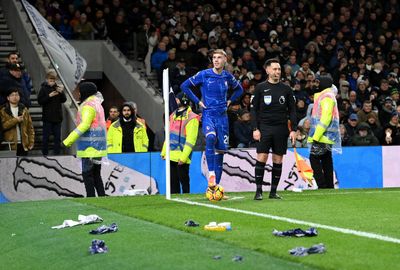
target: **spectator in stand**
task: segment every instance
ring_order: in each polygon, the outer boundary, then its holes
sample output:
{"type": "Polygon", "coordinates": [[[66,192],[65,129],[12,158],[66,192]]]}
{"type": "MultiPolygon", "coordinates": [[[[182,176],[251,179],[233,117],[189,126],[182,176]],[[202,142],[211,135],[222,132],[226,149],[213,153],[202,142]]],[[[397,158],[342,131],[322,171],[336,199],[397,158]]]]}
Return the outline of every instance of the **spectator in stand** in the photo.
{"type": "Polygon", "coordinates": [[[7,103],[6,97],[10,89],[20,89],[20,96],[18,101],[22,103],[27,107],[29,107],[31,103],[30,98],[31,91],[32,89],[32,85],[27,85],[28,82],[24,79],[23,74],[23,68],[20,64],[16,63],[16,64],[7,64],[8,69],[8,73],[1,78],[0,85],[1,95],[2,97],[0,105],[7,103]]]}
{"type": "Polygon", "coordinates": [[[49,140],[50,135],[53,135],[54,148],[53,149],[54,155],[60,155],[61,135],[61,124],[63,119],[62,110],[62,104],[66,102],[67,99],[65,94],[63,85],[60,83],[56,83],[57,78],[57,74],[55,70],[49,70],[46,75],[46,81],[42,83],[41,88],[38,95],[38,102],[42,107],[43,134],[42,145],[42,154],[47,156],[49,152],[48,150],[49,140]]]}
{"type": "Polygon", "coordinates": [[[192,65],[192,61],[193,53],[189,50],[188,43],[187,41],[181,41],[179,46],[177,49],[176,56],[177,54],[177,59],[184,59],[186,62],[188,66],[190,66],[192,65]]]}
{"type": "Polygon", "coordinates": [[[346,131],[350,138],[355,134],[356,128],[358,124],[358,118],[357,114],[353,113],[349,116],[348,121],[345,125],[346,131]]]}
{"type": "Polygon", "coordinates": [[[363,122],[358,125],[356,129],[356,132],[350,141],[350,146],[377,146],[380,144],[379,143],[378,139],[377,139],[367,123],[363,122]]]}
{"type": "Polygon", "coordinates": [[[339,128],[341,139],[341,145],[344,146],[349,146],[350,140],[350,136],[348,135],[344,124],[340,124],[339,128]]]}
{"type": "Polygon", "coordinates": [[[390,92],[390,86],[387,80],[386,79],[382,79],[380,82],[379,87],[378,98],[378,100],[382,106],[384,102],[387,97],[390,97],[391,93],[390,92]]]}
{"type": "Polygon", "coordinates": [[[251,52],[250,50],[245,50],[243,53],[242,59],[243,65],[248,71],[252,72],[258,69],[252,57],[251,52]]]}
{"type": "MultiPolygon", "coordinates": [[[[257,51],[257,53],[255,57],[254,56],[254,61],[256,65],[258,71],[259,70],[263,70],[263,66],[266,60],[267,60],[266,49],[262,47],[260,47],[257,51]]],[[[290,74],[293,75],[293,74],[294,73],[290,74]]]]}
{"type": "Polygon", "coordinates": [[[382,145],[400,145],[400,131],[399,120],[399,116],[397,112],[393,112],[391,116],[390,120],[385,126],[384,124],[383,130],[384,134],[383,135],[382,145]]]}
{"type": "Polygon", "coordinates": [[[24,104],[20,102],[20,96],[21,90],[15,86],[10,88],[7,95],[7,103],[1,107],[0,112],[0,117],[3,130],[4,141],[11,142],[11,149],[16,151],[17,156],[26,156],[29,150],[32,150],[34,146],[34,138],[35,134],[33,125],[31,117],[28,109],[24,104]]]}
{"type": "Polygon", "coordinates": [[[299,121],[301,120],[307,116],[307,109],[308,109],[304,100],[302,99],[296,99],[296,115],[297,123],[301,122],[299,121]]]}
{"type": "Polygon", "coordinates": [[[122,106],[120,115],[119,119],[112,124],[109,129],[107,135],[107,147],[108,153],[119,153],[142,152],[147,152],[148,150],[149,140],[147,135],[145,126],[137,120],[133,106],[129,102],[125,102],[122,106]]]}
{"type": "MultiPolygon", "coordinates": [[[[161,66],[161,70],[168,69],[169,79],[171,83],[172,76],[172,73],[176,66],[178,62],[178,60],[176,57],[176,50],[177,49],[173,48],[169,50],[168,51],[168,58],[163,62],[161,66]]],[[[161,86],[160,84],[160,88],[162,88],[161,86]]]]}
{"type": "Polygon", "coordinates": [[[374,112],[370,112],[367,116],[367,118],[366,123],[370,126],[371,130],[375,136],[380,141],[382,141],[382,136],[383,136],[382,132],[382,128],[380,124],[376,113],[374,112]]]}
{"type": "Polygon", "coordinates": [[[108,36],[108,30],[104,16],[104,14],[103,10],[97,10],[95,14],[95,19],[93,24],[94,34],[94,39],[99,40],[103,40],[107,38],[108,36]]]}
{"type": "Polygon", "coordinates": [[[251,111],[250,110],[250,108],[251,94],[246,92],[246,93],[243,94],[240,100],[240,106],[241,110],[251,111]]]}
{"type": "Polygon", "coordinates": [[[261,70],[255,70],[255,71],[251,73],[254,75],[253,79],[251,79],[251,83],[252,81],[256,86],[259,82],[260,83],[265,80],[265,79],[261,70]]]}
{"type": "Polygon", "coordinates": [[[389,122],[392,116],[392,114],[395,110],[395,108],[393,106],[393,101],[391,97],[386,97],[383,105],[380,109],[379,112],[379,121],[382,126],[386,126],[389,122]]]}
{"type": "Polygon", "coordinates": [[[126,54],[128,50],[131,36],[130,34],[129,27],[125,21],[125,19],[123,11],[119,11],[118,13],[113,19],[109,26],[109,36],[110,38],[121,51],[121,52],[126,54]]]}
{"type": "MultiPolygon", "coordinates": [[[[358,116],[359,123],[366,122],[368,114],[372,113],[376,115],[377,116],[375,112],[373,111],[372,110],[372,102],[369,100],[365,100],[367,101],[364,101],[362,109],[357,112],[357,116],[358,116]]],[[[379,122],[378,123],[379,125],[379,122]]]]}
{"type": "MultiPolygon", "coordinates": [[[[9,72],[9,67],[13,64],[19,64],[20,59],[19,58],[18,53],[14,52],[10,52],[7,57],[7,61],[5,67],[0,70],[0,81],[3,76],[8,76],[9,72]]],[[[23,70],[22,71],[22,82],[21,80],[23,91],[30,94],[31,93],[33,88],[31,79],[29,73],[23,70]]]]}
{"type": "Polygon", "coordinates": [[[237,144],[237,148],[247,148],[253,146],[254,146],[254,141],[252,137],[252,129],[250,120],[251,116],[249,111],[245,109],[241,109],[240,111],[239,109],[239,115],[238,119],[234,124],[234,134],[237,144]]]}
{"type": "Polygon", "coordinates": [[[94,38],[94,28],[91,22],[88,22],[87,15],[84,13],[83,12],[80,16],[79,21],[75,26],[73,30],[74,30],[74,35],[75,39],[82,40],[93,40],[94,38]]]}
{"type": "Polygon", "coordinates": [[[345,80],[342,80],[339,85],[339,92],[342,99],[348,99],[349,97],[349,82],[345,80]]]}
{"type": "Polygon", "coordinates": [[[163,73],[162,67],[163,63],[168,59],[168,53],[166,50],[166,45],[164,42],[160,42],[156,51],[152,54],[151,59],[151,68],[155,70],[157,74],[157,78],[158,82],[160,88],[162,88],[162,71],[163,73]]]}
{"type": "Polygon", "coordinates": [[[382,83],[380,82],[386,77],[384,77],[382,64],[380,62],[376,62],[372,71],[371,72],[369,77],[370,83],[373,86],[378,86],[382,83]]]}
{"type": "Polygon", "coordinates": [[[180,58],[177,62],[176,66],[172,69],[170,80],[170,84],[172,87],[174,91],[174,93],[178,93],[180,90],[180,85],[187,79],[192,75],[193,75],[190,69],[190,67],[187,67],[185,58],[180,58]]]}
{"type": "Polygon", "coordinates": [[[361,108],[361,104],[358,100],[356,91],[351,90],[349,94],[349,100],[351,108],[351,110],[353,113],[357,113],[361,108]]]}
{"type": "Polygon", "coordinates": [[[349,76],[347,81],[349,82],[350,90],[355,91],[357,90],[358,86],[357,84],[359,76],[359,70],[358,72],[357,68],[353,68],[351,72],[351,76],[349,76]]]}
{"type": "Polygon", "coordinates": [[[157,46],[159,39],[159,34],[156,30],[156,28],[152,25],[151,24],[150,19],[147,18],[148,24],[144,24],[143,26],[143,30],[146,38],[146,42],[147,48],[148,46],[147,52],[145,55],[144,62],[146,70],[146,75],[150,77],[151,71],[151,57],[154,50],[154,47],[157,46]]]}
{"type": "Polygon", "coordinates": [[[301,99],[305,100],[307,104],[310,104],[311,101],[307,92],[303,89],[300,81],[296,80],[294,82],[293,91],[294,95],[296,98],[296,100],[301,99]]]}
{"type": "Polygon", "coordinates": [[[106,121],[106,124],[107,132],[112,123],[119,119],[119,111],[117,106],[114,105],[110,107],[109,111],[109,115],[106,121]]]}
{"type": "Polygon", "coordinates": [[[367,88],[367,82],[364,80],[360,80],[358,81],[357,92],[356,90],[357,96],[357,100],[362,103],[365,101],[370,99],[370,93],[367,88]]]}
{"type": "Polygon", "coordinates": [[[70,24],[69,21],[68,17],[64,16],[66,17],[63,17],[62,21],[57,30],[66,40],[69,40],[73,38],[73,29],[70,24]]]}
{"type": "Polygon", "coordinates": [[[390,85],[394,87],[399,88],[400,84],[399,83],[398,75],[397,73],[392,71],[388,74],[387,79],[390,85]]]}
{"type": "Polygon", "coordinates": [[[289,59],[287,65],[291,67],[291,73],[292,71],[291,75],[294,76],[295,76],[295,75],[300,68],[300,65],[298,65],[296,55],[293,55],[293,54],[289,56],[289,59]]]}
{"type": "Polygon", "coordinates": [[[392,89],[391,87],[390,94],[391,99],[392,97],[393,103],[395,105],[396,109],[399,104],[400,106],[399,96],[399,92],[397,88],[395,87],[393,87],[392,89]]]}

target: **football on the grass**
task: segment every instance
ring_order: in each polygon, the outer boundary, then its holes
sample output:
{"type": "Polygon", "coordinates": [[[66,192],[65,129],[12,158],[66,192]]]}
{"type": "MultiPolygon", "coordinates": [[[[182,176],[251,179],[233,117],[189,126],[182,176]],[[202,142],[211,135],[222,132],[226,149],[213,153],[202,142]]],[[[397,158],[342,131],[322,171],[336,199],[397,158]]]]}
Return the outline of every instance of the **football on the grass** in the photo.
{"type": "Polygon", "coordinates": [[[213,201],[219,201],[223,198],[224,194],[224,188],[222,186],[218,185],[214,188],[208,187],[206,191],[206,196],[208,200],[213,201]]]}

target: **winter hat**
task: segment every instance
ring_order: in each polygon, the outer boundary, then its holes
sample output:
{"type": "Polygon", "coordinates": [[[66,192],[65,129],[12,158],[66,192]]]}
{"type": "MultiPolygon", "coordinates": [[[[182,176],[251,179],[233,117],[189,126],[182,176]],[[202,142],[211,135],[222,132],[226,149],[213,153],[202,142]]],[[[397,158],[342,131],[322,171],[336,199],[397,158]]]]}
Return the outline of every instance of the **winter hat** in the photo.
{"type": "Polygon", "coordinates": [[[94,83],[90,82],[83,82],[79,84],[79,88],[80,92],[81,100],[82,101],[86,100],[87,98],[97,93],[97,87],[94,83]]]}
{"type": "Polygon", "coordinates": [[[181,92],[177,94],[176,97],[179,101],[182,107],[183,106],[188,106],[189,104],[189,100],[187,96],[182,92],[181,92]]]}
{"type": "Polygon", "coordinates": [[[320,76],[319,81],[320,81],[319,85],[319,89],[321,90],[325,90],[324,89],[332,87],[333,80],[332,79],[330,76],[320,76]]]}

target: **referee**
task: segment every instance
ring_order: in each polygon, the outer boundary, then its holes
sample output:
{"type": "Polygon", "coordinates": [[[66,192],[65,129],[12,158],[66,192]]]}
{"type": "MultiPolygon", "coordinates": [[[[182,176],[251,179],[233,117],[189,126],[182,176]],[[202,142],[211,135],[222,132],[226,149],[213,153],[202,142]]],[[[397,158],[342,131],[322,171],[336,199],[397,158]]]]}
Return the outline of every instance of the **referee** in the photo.
{"type": "Polygon", "coordinates": [[[297,125],[295,99],[291,88],[280,81],[281,75],[281,68],[278,59],[268,59],[264,66],[268,77],[267,81],[257,84],[251,106],[251,117],[253,132],[253,137],[257,144],[257,161],[255,167],[255,180],[257,188],[254,200],[262,200],[262,186],[264,175],[265,165],[268,159],[269,150],[272,149],[272,158],[273,164],[272,171],[271,188],[269,196],[270,199],[282,199],[276,192],[282,172],[282,165],[283,155],[285,155],[287,150],[287,139],[289,135],[292,142],[294,144],[297,125]],[[288,119],[290,118],[291,130],[289,134],[288,119]]]}

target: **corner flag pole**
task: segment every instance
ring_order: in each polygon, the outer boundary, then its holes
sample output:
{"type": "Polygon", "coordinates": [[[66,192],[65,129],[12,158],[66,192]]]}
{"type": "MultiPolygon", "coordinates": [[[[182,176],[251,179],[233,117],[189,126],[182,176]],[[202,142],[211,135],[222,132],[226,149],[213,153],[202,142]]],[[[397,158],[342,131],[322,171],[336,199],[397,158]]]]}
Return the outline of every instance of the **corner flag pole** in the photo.
{"type": "Polygon", "coordinates": [[[164,69],[163,72],[163,89],[164,105],[165,139],[165,147],[166,151],[165,160],[166,188],[166,199],[169,200],[171,199],[170,173],[170,132],[169,125],[170,127],[169,120],[169,74],[168,69],[164,69]]]}

